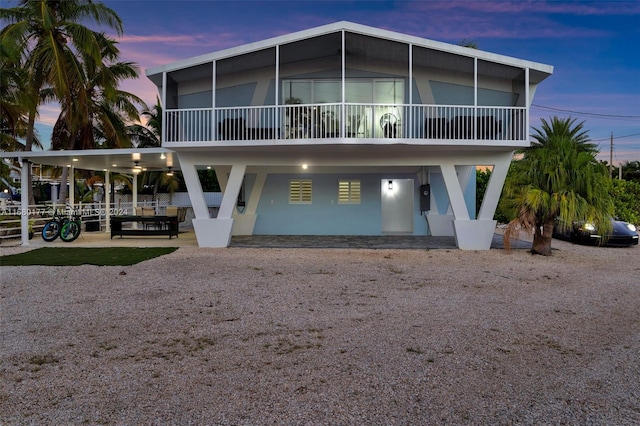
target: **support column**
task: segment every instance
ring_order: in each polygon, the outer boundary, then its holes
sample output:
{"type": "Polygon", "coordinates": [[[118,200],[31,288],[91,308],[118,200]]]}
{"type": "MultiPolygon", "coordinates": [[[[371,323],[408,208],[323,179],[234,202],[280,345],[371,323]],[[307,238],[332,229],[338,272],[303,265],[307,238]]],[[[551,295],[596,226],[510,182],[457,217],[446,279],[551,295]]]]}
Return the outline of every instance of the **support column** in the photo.
{"type": "Polygon", "coordinates": [[[58,187],[59,183],[52,182],[50,183],[51,189],[51,203],[55,205],[58,204],[58,196],[59,192],[58,191],[58,187]]]}
{"type": "Polygon", "coordinates": [[[232,166],[228,181],[224,192],[222,201],[218,215],[218,219],[230,219],[232,216],[235,210],[238,197],[243,181],[246,169],[246,165],[239,165],[237,164],[232,166]]]}
{"type": "Polygon", "coordinates": [[[486,250],[490,249],[496,223],[492,220],[471,220],[467,208],[464,198],[461,184],[456,173],[454,165],[449,164],[441,166],[446,188],[449,195],[450,201],[454,216],[453,225],[454,234],[458,248],[465,250],[486,250]]]}
{"type": "Polygon", "coordinates": [[[179,160],[182,173],[189,195],[192,207],[194,211],[195,220],[201,220],[210,218],[209,212],[199,179],[195,165],[192,159],[180,155],[179,160]]]}
{"type": "Polygon", "coordinates": [[[109,170],[105,170],[105,228],[105,232],[110,234],[111,201],[110,174],[109,170]]]}
{"type": "MultiPolygon", "coordinates": [[[[138,204],[138,185],[137,183],[138,175],[137,173],[133,173],[132,180],[132,210],[131,214],[134,215],[136,214],[136,208],[138,204]]],[[[138,223],[133,221],[132,226],[133,230],[138,228],[138,223]]]]}
{"type": "Polygon", "coordinates": [[[444,164],[440,166],[441,168],[446,189],[449,197],[450,203],[455,219],[469,220],[469,216],[462,190],[455,168],[454,164],[444,164]]]}
{"type": "Polygon", "coordinates": [[[195,217],[192,221],[199,247],[227,247],[230,243],[232,227],[234,220],[232,216],[246,167],[242,166],[234,166],[231,170],[231,175],[227,182],[226,174],[221,175],[216,167],[216,174],[224,193],[218,217],[214,219],[210,217],[200,182],[196,170],[197,156],[182,153],[179,157],[182,172],[194,211],[195,217]]]}
{"type": "Polygon", "coordinates": [[[29,176],[31,164],[29,160],[21,160],[21,216],[20,214],[21,222],[21,244],[25,246],[29,245],[28,226],[29,228],[29,192],[29,176]]]}
{"type": "Polygon", "coordinates": [[[492,220],[494,216],[509,168],[513,152],[508,152],[499,156],[496,155],[491,174],[479,212],[478,219],[483,220],[492,220]]]}
{"type": "Polygon", "coordinates": [[[232,235],[252,235],[257,218],[256,212],[257,208],[267,176],[267,172],[259,172],[257,175],[247,202],[246,209],[244,214],[235,214],[232,235]]]}
{"type": "Polygon", "coordinates": [[[69,189],[68,193],[69,201],[69,206],[70,204],[72,210],[74,209],[75,199],[75,169],[72,163],[69,167],[68,181],[69,189]]]}

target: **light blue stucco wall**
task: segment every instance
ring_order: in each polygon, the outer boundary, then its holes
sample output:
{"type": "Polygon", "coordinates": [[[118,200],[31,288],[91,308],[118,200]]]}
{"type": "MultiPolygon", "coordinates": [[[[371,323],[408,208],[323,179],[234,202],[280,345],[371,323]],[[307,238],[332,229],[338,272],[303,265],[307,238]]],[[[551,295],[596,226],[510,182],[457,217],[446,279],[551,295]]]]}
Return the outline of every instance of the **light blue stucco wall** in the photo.
{"type": "Polygon", "coordinates": [[[256,213],[258,215],[254,231],[254,235],[381,235],[381,180],[396,179],[414,179],[413,235],[428,235],[428,226],[425,218],[419,210],[419,182],[415,174],[272,174],[267,177],[256,213]],[[361,204],[337,204],[337,185],[338,179],[361,179],[361,204]],[[289,179],[312,179],[312,204],[288,204],[289,179]]]}

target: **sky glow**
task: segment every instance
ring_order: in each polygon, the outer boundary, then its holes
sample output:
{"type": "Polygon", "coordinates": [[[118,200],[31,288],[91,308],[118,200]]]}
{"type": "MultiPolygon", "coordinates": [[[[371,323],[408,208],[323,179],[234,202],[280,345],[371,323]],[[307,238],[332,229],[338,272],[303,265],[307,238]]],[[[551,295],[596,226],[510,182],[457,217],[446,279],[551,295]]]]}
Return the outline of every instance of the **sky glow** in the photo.
{"type": "MultiPolygon", "coordinates": [[[[343,20],[454,44],[464,40],[474,40],[482,50],[555,66],[554,74],[540,85],[534,97],[531,118],[531,125],[539,128],[540,118],[572,116],[585,123],[591,137],[602,149],[598,158],[609,161],[609,139],[613,132],[615,150],[614,163],[640,160],[640,2],[636,1],[307,1],[129,0],[106,0],[105,4],[115,10],[124,22],[124,36],[120,38],[121,60],[136,62],[140,68],[140,78],[125,83],[122,88],[141,97],[151,106],[156,102],[157,89],[144,75],[145,69],[215,51],[343,20]]],[[[54,121],[49,110],[42,110],[39,128],[44,129],[54,121]]]]}

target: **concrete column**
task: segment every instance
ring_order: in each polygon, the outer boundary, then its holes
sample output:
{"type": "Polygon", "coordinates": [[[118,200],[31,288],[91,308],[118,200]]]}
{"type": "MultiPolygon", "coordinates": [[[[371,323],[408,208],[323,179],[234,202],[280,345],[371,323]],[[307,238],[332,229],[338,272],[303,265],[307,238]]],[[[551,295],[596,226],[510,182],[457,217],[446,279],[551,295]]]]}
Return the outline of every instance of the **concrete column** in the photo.
{"type": "Polygon", "coordinates": [[[179,160],[182,173],[189,195],[190,200],[194,211],[195,218],[194,220],[210,219],[210,216],[208,208],[198,176],[194,159],[189,156],[180,154],[179,156],[179,160]]]}
{"type": "Polygon", "coordinates": [[[29,194],[30,189],[28,185],[28,179],[30,171],[31,162],[27,160],[22,160],[21,171],[21,244],[26,246],[29,245],[28,229],[29,223],[29,219],[28,215],[29,211],[29,194]]]}
{"type": "Polygon", "coordinates": [[[257,218],[256,212],[257,208],[267,176],[267,172],[259,172],[256,176],[256,178],[247,201],[246,209],[244,214],[238,214],[234,215],[234,221],[232,235],[252,235],[257,218]]]}
{"type": "Polygon", "coordinates": [[[68,194],[69,200],[69,204],[72,210],[74,208],[75,200],[75,179],[74,175],[75,173],[75,169],[73,165],[70,165],[69,168],[68,181],[69,189],[68,194]]]}
{"type": "MultiPolygon", "coordinates": [[[[137,188],[138,184],[137,182],[138,178],[138,174],[137,173],[133,173],[132,180],[132,210],[130,214],[135,215],[136,213],[136,208],[138,204],[138,190],[137,188]]],[[[133,230],[138,228],[138,223],[133,221],[132,226],[133,230]]]]}
{"type": "Polygon", "coordinates": [[[54,205],[58,203],[58,198],[59,194],[58,189],[58,183],[52,182],[51,184],[50,182],[51,188],[51,201],[54,205]]]}
{"type": "Polygon", "coordinates": [[[219,212],[218,213],[218,218],[224,219],[231,218],[235,210],[239,193],[242,185],[246,169],[246,165],[236,165],[238,164],[232,166],[228,181],[225,189],[223,193],[223,197],[219,212]]]}
{"type": "Polygon", "coordinates": [[[450,201],[450,205],[452,209],[455,219],[469,220],[469,216],[462,190],[454,165],[450,163],[440,165],[444,181],[450,201]]]}
{"type": "Polygon", "coordinates": [[[110,178],[110,174],[109,170],[105,170],[105,232],[110,233],[110,227],[111,205],[111,201],[110,178]]]}
{"type": "MultiPolygon", "coordinates": [[[[470,219],[469,213],[465,202],[461,183],[456,172],[455,167],[451,164],[442,164],[441,168],[444,180],[454,217],[453,224],[453,228],[454,234],[458,248],[465,250],[489,250],[495,229],[496,221],[492,220],[474,220],[470,219]]],[[[462,168],[462,175],[466,175],[468,180],[469,174],[467,169],[462,168]]]]}
{"type": "Polygon", "coordinates": [[[513,152],[507,152],[500,155],[496,154],[490,179],[487,186],[482,204],[479,211],[478,219],[483,220],[493,220],[495,213],[510,164],[513,152]]]}

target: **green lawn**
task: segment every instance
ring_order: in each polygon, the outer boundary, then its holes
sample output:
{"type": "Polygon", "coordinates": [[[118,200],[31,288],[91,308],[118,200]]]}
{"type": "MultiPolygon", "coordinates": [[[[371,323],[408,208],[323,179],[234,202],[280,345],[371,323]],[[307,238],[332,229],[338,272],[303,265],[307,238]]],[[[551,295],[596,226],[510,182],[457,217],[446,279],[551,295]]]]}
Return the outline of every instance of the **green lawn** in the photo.
{"type": "Polygon", "coordinates": [[[132,265],[156,257],[171,253],[178,247],[137,248],[125,247],[101,248],[82,248],[74,247],[68,248],[48,247],[33,250],[18,254],[4,256],[0,257],[0,266],[46,265],[51,266],[75,266],[85,264],[103,266],[119,266],[132,265]]]}

